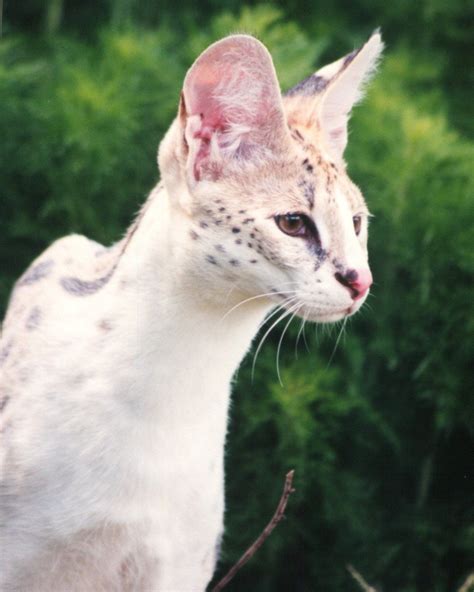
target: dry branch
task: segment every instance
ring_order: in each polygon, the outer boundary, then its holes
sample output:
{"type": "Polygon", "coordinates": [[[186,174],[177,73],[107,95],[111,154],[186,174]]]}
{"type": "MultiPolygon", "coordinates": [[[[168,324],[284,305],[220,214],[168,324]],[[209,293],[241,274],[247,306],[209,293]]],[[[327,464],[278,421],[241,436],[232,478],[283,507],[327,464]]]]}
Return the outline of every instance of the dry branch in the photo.
{"type": "Polygon", "coordinates": [[[346,565],[347,569],[353,578],[359,585],[361,589],[365,592],[378,592],[375,588],[369,585],[358,571],[351,565],[346,565]]]}
{"type": "Polygon", "coordinates": [[[292,485],[294,470],[291,470],[286,476],[282,495],[276,510],[272,518],[265,528],[259,536],[221,580],[212,588],[211,592],[220,592],[231,580],[249,559],[256,553],[283,517],[284,513],[290,494],[294,492],[292,485]]]}
{"type": "Polygon", "coordinates": [[[467,577],[461,588],[459,588],[458,592],[470,592],[474,591],[474,572],[471,572],[467,577]]]}

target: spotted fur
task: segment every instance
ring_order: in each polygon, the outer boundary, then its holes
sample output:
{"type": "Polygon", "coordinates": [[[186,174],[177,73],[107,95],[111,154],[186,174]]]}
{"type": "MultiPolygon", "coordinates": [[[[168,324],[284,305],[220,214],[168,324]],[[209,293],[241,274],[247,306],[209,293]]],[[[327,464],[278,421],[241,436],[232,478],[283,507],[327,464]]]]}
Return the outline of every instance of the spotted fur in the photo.
{"type": "Polygon", "coordinates": [[[367,269],[367,208],[360,192],[347,175],[343,158],[348,115],[382,48],[378,33],[360,50],[320,70],[282,96],[270,56],[261,43],[246,35],[230,36],[211,46],[197,59],[185,78],[178,114],[158,149],[161,179],[122,240],[107,248],[76,234],[57,241],[41,255],[15,284],[0,338],[0,522],[0,592],[93,592],[204,591],[212,576],[219,553],[224,513],[223,461],[231,379],[266,314],[275,306],[313,321],[330,322],[357,312],[365,298],[354,300],[355,269],[367,269]],[[283,233],[276,220],[293,212],[311,219],[317,234],[304,238],[283,233]],[[356,236],[352,219],[355,214],[362,218],[361,233],[356,236]]]}

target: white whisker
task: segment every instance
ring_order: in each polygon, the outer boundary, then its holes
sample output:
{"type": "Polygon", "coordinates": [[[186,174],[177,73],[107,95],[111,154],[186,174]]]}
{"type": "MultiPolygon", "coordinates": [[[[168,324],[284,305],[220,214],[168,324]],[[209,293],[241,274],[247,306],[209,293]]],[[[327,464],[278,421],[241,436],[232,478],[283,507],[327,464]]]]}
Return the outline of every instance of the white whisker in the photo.
{"type": "MultiPolygon", "coordinates": [[[[283,314],[279,316],[276,320],[265,333],[260,341],[254,356],[251,375],[253,381],[256,362],[259,353],[262,347],[265,340],[270,333],[277,324],[293,312],[293,307],[288,310],[284,310],[283,314]]],[[[291,303],[291,301],[295,302],[296,298],[294,297],[287,302],[282,304],[277,310],[280,311],[282,307],[291,303]]]]}
{"type": "Polygon", "coordinates": [[[327,365],[326,370],[328,369],[333,359],[337,349],[341,337],[344,332],[347,320],[347,317],[344,317],[341,328],[338,335],[334,348],[327,365]]]}
{"type": "Polygon", "coordinates": [[[280,385],[283,386],[281,378],[280,370],[279,365],[279,358],[281,347],[283,340],[285,334],[289,326],[298,312],[302,307],[302,303],[296,303],[295,307],[293,307],[293,313],[290,318],[285,327],[280,337],[279,342],[277,347],[276,358],[276,363],[277,375],[280,385]]]}
{"type": "Polygon", "coordinates": [[[266,293],[257,295],[246,299],[240,302],[233,306],[230,310],[226,312],[224,316],[222,317],[221,322],[229,315],[235,310],[239,307],[249,302],[257,299],[277,295],[281,295],[294,294],[297,292],[293,290],[291,291],[270,292],[266,293]]]}

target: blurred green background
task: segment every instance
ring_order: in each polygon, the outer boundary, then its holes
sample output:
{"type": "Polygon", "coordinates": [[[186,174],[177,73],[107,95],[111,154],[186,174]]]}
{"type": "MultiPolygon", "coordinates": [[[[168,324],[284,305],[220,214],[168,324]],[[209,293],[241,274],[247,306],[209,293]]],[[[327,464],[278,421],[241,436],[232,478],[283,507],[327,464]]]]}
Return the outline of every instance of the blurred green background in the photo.
{"type": "Polygon", "coordinates": [[[227,454],[227,525],[219,574],[223,574],[263,528],[277,504],[286,471],[296,468],[295,485],[285,520],[227,589],[231,591],[285,592],[358,590],[345,567],[350,562],[381,592],[441,592],[457,590],[474,564],[474,386],[472,381],[474,232],[473,105],[472,3],[465,0],[318,0],[309,4],[299,0],[261,4],[224,0],[143,2],[139,0],[4,0],[3,33],[0,44],[0,309],[2,315],[14,279],[49,242],[66,233],[80,232],[107,243],[119,238],[158,177],[155,149],[175,114],[183,75],[198,53],[213,40],[232,32],[254,32],[272,51],[283,89],[358,46],[376,26],[382,26],[387,55],[363,105],[355,109],[347,157],[351,176],[362,187],[374,217],[371,226],[370,249],[375,282],[368,305],[347,327],[334,352],[339,329],[308,328],[296,347],[299,322],[295,322],[286,335],[280,357],[283,389],[277,379],[275,355],[283,327],[272,332],[260,355],[251,381],[251,354],[237,374],[227,454]]]}

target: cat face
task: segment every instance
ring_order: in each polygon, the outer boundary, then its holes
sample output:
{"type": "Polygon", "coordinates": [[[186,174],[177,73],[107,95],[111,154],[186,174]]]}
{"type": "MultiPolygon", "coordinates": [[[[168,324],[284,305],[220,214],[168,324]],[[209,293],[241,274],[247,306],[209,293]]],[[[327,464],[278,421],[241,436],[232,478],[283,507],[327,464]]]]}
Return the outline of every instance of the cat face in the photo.
{"type": "Polygon", "coordinates": [[[377,32],[360,50],[324,68],[281,96],[271,58],[261,43],[249,36],[231,36],[213,45],[198,58],[185,79],[179,114],[160,149],[160,169],[169,193],[176,196],[175,207],[184,211],[187,224],[188,255],[192,267],[217,294],[226,295],[233,289],[251,297],[264,294],[273,301],[310,320],[326,322],[339,320],[356,312],[365,300],[372,280],[367,257],[368,211],[361,193],[347,175],[343,155],[347,139],[347,122],[351,107],[360,97],[360,89],[383,47],[377,32]]]}

